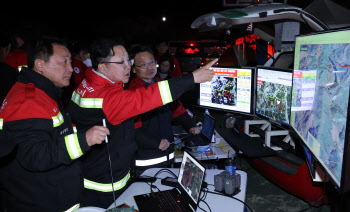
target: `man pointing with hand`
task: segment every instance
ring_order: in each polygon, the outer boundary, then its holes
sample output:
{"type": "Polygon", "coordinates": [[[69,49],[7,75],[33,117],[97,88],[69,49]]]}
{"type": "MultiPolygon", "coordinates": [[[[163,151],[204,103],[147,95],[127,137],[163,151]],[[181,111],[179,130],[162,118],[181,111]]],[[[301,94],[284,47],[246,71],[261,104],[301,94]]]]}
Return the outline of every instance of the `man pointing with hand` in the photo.
{"type": "Polygon", "coordinates": [[[141,88],[134,90],[124,90],[124,84],[128,82],[130,77],[130,71],[134,61],[129,59],[128,53],[125,49],[122,42],[102,39],[94,42],[90,49],[90,55],[92,62],[92,68],[86,71],[86,77],[73,93],[69,108],[72,115],[73,122],[77,125],[77,130],[85,130],[90,128],[95,125],[102,123],[102,119],[106,119],[107,125],[110,131],[109,143],[92,147],[88,154],[83,158],[84,187],[85,186],[84,198],[86,206],[93,206],[107,208],[113,201],[113,189],[117,197],[125,190],[129,182],[130,176],[130,170],[137,147],[135,140],[134,116],[144,113],[173,101],[180,97],[183,93],[193,88],[195,83],[200,83],[212,80],[214,72],[209,69],[217,60],[212,61],[205,66],[197,70],[190,74],[183,75],[166,81],[162,81],[151,85],[146,88],[141,88]],[[113,186],[111,180],[111,172],[108,165],[109,161],[107,154],[107,148],[105,145],[109,146],[113,177],[113,186]]]}

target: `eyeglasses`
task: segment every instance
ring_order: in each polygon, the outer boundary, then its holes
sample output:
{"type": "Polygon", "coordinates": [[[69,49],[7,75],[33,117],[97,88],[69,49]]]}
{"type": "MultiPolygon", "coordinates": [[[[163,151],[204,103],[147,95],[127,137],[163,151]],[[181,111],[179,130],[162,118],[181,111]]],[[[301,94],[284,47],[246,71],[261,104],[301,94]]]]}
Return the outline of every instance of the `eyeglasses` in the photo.
{"type": "Polygon", "coordinates": [[[156,60],[153,61],[148,63],[144,63],[140,65],[136,65],[135,63],[135,66],[142,68],[147,68],[149,66],[154,66],[158,63],[157,62],[156,60]]]}
{"type": "Polygon", "coordinates": [[[134,63],[134,59],[130,59],[132,60],[128,60],[117,62],[101,62],[104,63],[114,63],[123,65],[123,67],[125,67],[129,65],[132,66],[134,63]]]}

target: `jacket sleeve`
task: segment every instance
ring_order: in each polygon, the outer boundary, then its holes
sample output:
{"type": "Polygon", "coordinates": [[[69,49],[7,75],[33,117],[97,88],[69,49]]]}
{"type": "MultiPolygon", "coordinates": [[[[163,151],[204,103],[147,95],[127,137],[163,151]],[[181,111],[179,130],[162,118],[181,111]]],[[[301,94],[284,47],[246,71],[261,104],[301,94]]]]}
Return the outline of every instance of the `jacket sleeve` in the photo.
{"type": "Polygon", "coordinates": [[[61,136],[57,131],[52,131],[52,121],[45,119],[24,119],[26,120],[13,121],[6,126],[4,130],[8,129],[10,133],[15,136],[17,144],[17,149],[16,160],[26,169],[33,171],[44,171],[52,169],[63,164],[70,164],[73,160],[78,158],[90,148],[87,144],[85,138],[85,133],[74,133],[72,127],[69,131],[70,133],[61,136]]]}
{"type": "Polygon", "coordinates": [[[196,126],[196,124],[194,120],[187,112],[186,110],[184,113],[179,116],[175,118],[175,121],[180,123],[182,126],[188,130],[191,128],[196,126]]]}
{"type": "Polygon", "coordinates": [[[181,115],[185,112],[186,112],[186,110],[183,106],[179,99],[176,100],[176,101],[169,103],[169,106],[172,112],[173,118],[176,118],[181,115]]]}
{"type": "Polygon", "coordinates": [[[177,99],[185,92],[193,88],[194,86],[194,79],[192,74],[187,74],[168,80],[159,82],[151,85],[146,88],[139,88],[135,90],[113,90],[109,91],[104,98],[102,108],[108,119],[110,123],[114,125],[118,124],[130,118],[171,102],[177,99]]]}
{"type": "Polygon", "coordinates": [[[179,99],[171,103],[170,104],[170,108],[172,111],[173,117],[176,122],[178,122],[184,127],[189,130],[191,128],[196,126],[196,124],[192,117],[188,114],[187,110],[185,109],[179,99]]]}

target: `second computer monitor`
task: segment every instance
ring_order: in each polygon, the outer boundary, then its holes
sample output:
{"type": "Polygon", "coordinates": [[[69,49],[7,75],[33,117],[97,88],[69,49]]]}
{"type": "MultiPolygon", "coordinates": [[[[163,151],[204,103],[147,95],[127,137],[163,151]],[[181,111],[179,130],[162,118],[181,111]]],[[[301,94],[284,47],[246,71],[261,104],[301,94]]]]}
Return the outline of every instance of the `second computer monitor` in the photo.
{"type": "Polygon", "coordinates": [[[208,107],[216,109],[248,114],[252,113],[252,101],[253,69],[238,68],[218,67],[211,67],[214,71],[214,76],[211,82],[202,83],[200,84],[199,105],[204,107],[208,107]]]}
{"type": "Polygon", "coordinates": [[[258,67],[256,75],[256,107],[255,113],[258,115],[268,119],[273,122],[289,127],[290,120],[291,106],[291,96],[292,88],[293,74],[292,70],[280,69],[273,68],[269,67],[258,67]]]}

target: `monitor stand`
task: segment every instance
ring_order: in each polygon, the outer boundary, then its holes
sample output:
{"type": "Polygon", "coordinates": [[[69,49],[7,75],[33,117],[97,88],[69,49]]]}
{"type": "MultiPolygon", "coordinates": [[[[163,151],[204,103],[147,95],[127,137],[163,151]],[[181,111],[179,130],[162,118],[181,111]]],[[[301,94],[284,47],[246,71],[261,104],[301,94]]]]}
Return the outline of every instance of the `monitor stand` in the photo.
{"type": "Polygon", "coordinates": [[[278,146],[272,145],[271,141],[271,137],[274,136],[281,136],[285,135],[284,139],[282,140],[286,143],[289,143],[295,150],[295,144],[290,135],[288,130],[271,130],[271,124],[269,121],[263,120],[245,120],[244,129],[244,133],[250,136],[251,137],[262,137],[258,134],[253,133],[249,133],[249,127],[252,125],[263,125],[259,128],[264,131],[265,131],[265,146],[269,147],[274,150],[282,150],[282,148],[278,146]]]}

